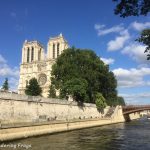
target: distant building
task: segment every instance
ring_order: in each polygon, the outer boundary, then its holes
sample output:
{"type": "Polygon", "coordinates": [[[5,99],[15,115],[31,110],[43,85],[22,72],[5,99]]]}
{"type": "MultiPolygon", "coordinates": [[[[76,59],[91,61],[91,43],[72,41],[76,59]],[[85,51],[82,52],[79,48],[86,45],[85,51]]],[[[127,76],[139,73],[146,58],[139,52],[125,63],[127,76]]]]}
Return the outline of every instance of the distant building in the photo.
{"type": "Polygon", "coordinates": [[[37,41],[28,41],[26,40],[23,45],[22,52],[22,62],[20,66],[20,76],[18,89],[18,93],[21,94],[25,94],[25,89],[27,84],[28,85],[30,79],[34,77],[38,80],[38,82],[42,88],[43,93],[41,94],[45,97],[49,96],[48,95],[48,93],[49,87],[51,83],[50,79],[51,75],[51,70],[52,66],[57,58],[63,51],[63,50],[68,48],[69,46],[67,42],[64,38],[62,34],[58,35],[60,36],[54,37],[49,39],[47,46],[47,53],[45,54],[43,45],[37,41]]]}

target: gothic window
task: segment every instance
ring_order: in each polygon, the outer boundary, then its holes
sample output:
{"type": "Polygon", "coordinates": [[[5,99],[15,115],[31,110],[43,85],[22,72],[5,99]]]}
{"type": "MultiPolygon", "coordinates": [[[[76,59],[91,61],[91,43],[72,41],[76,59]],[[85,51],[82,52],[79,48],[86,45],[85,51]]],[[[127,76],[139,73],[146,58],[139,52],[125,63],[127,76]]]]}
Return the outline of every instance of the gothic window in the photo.
{"type": "Polygon", "coordinates": [[[53,44],[53,58],[55,58],[55,44],[53,44]]]}
{"type": "Polygon", "coordinates": [[[27,62],[29,62],[30,52],[30,50],[28,46],[27,53],[27,62]]]}
{"type": "Polygon", "coordinates": [[[34,59],[34,48],[32,46],[31,57],[31,61],[35,60],[34,59]]]}
{"type": "Polygon", "coordinates": [[[59,48],[60,44],[58,42],[57,44],[57,58],[59,55],[59,48]]]}
{"type": "Polygon", "coordinates": [[[41,58],[41,48],[38,52],[38,59],[40,62],[41,58]]]}

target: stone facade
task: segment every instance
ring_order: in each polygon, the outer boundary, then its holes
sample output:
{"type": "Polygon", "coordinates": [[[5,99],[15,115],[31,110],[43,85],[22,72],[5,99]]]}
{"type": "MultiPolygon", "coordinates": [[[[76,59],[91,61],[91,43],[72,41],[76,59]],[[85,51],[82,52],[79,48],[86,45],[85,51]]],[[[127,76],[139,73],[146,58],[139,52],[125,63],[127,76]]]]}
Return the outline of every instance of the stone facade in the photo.
{"type": "Polygon", "coordinates": [[[44,48],[42,44],[37,41],[28,41],[26,40],[23,45],[22,52],[22,62],[20,66],[20,76],[18,89],[18,93],[21,94],[25,94],[25,90],[26,86],[29,82],[30,79],[34,77],[38,80],[38,82],[42,88],[42,95],[47,98],[48,94],[49,87],[51,83],[50,79],[51,75],[51,70],[52,66],[57,58],[63,51],[63,50],[68,48],[69,46],[67,42],[64,38],[62,34],[58,35],[60,36],[54,37],[49,39],[47,46],[47,54],[45,54],[44,48]]]}

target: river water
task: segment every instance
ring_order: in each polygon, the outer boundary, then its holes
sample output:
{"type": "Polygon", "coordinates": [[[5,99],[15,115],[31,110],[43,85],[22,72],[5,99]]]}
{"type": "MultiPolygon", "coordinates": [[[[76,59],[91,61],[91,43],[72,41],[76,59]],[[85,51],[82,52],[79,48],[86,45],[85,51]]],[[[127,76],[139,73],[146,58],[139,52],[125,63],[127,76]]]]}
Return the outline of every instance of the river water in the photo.
{"type": "Polygon", "coordinates": [[[127,123],[123,123],[105,126],[99,127],[90,128],[61,133],[59,133],[51,135],[47,135],[19,140],[13,142],[3,143],[0,144],[0,149],[5,150],[14,150],[12,149],[23,150],[27,149],[30,150],[150,150],[150,120],[136,120],[138,121],[134,121],[127,123]],[[7,148],[5,147],[3,146],[7,146],[7,148]]]}

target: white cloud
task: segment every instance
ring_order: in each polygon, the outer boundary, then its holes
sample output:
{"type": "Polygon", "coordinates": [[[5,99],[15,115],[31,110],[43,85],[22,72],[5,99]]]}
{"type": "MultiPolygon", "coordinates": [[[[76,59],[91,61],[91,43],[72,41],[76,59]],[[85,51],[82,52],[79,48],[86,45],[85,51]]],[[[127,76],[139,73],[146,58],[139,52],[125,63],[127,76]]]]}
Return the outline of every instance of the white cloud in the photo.
{"type": "Polygon", "coordinates": [[[134,21],[136,22],[131,23],[131,27],[136,30],[139,31],[144,30],[142,29],[149,28],[150,26],[150,22],[141,23],[134,21]]]}
{"type": "Polygon", "coordinates": [[[95,23],[94,28],[97,30],[101,29],[105,27],[105,25],[101,24],[103,25],[99,24],[96,24],[95,23]]]}
{"type": "Polygon", "coordinates": [[[129,34],[128,30],[123,30],[125,31],[120,32],[120,36],[118,36],[114,39],[116,40],[112,40],[108,42],[107,47],[108,51],[115,51],[120,49],[124,47],[122,46],[124,46],[126,41],[130,38],[130,34],[129,34]]]}
{"type": "Polygon", "coordinates": [[[17,67],[13,67],[13,68],[8,65],[6,60],[1,54],[0,56],[0,77],[5,77],[3,78],[7,77],[9,80],[10,88],[11,90],[15,90],[16,92],[18,83],[19,77],[19,68],[17,67]]]}
{"type": "Polygon", "coordinates": [[[143,104],[144,103],[143,99],[150,99],[150,93],[148,92],[145,92],[141,93],[135,93],[131,94],[121,93],[118,95],[124,97],[124,98],[128,105],[129,104],[141,104],[142,103],[143,104]]]}
{"type": "Polygon", "coordinates": [[[114,64],[115,60],[111,58],[100,58],[105,64],[109,65],[110,64],[114,64]]]}
{"type": "Polygon", "coordinates": [[[119,69],[114,69],[113,72],[114,73],[116,77],[118,82],[118,86],[122,88],[127,88],[141,86],[150,86],[150,81],[144,81],[144,77],[148,75],[150,75],[150,68],[132,68],[128,70],[129,69],[117,68],[119,69]]]}
{"type": "Polygon", "coordinates": [[[125,29],[124,28],[122,25],[121,23],[121,25],[117,25],[110,28],[105,28],[105,25],[101,24],[95,24],[94,28],[98,31],[97,32],[98,36],[100,36],[112,33],[117,33],[125,29]]]}
{"type": "MultiPolygon", "coordinates": [[[[94,26],[97,32],[98,36],[107,35],[105,34],[113,33],[117,33],[118,35],[114,40],[110,40],[107,44],[107,50],[110,51],[114,51],[124,48],[124,47],[126,44],[128,40],[128,43],[130,38],[130,43],[135,43],[135,40],[137,37],[136,38],[133,32],[128,32],[130,31],[134,29],[134,30],[139,31],[140,31],[146,28],[150,28],[150,22],[145,22],[145,23],[134,21],[136,22],[132,22],[126,29],[123,25],[123,24],[118,25],[114,26],[113,26],[110,28],[106,28],[106,25],[102,24],[95,24],[95,26],[94,26]],[[132,33],[131,35],[129,34],[132,33]]],[[[143,58],[145,58],[143,54],[143,52],[141,56],[143,58]]],[[[137,54],[139,52],[133,52],[137,54]]],[[[142,46],[142,50],[143,48],[145,46],[142,46]]],[[[137,47],[139,48],[141,49],[141,47],[137,47]]],[[[134,60],[136,59],[135,57],[134,60]]],[[[141,50],[139,51],[141,52],[141,50]]]]}
{"type": "Polygon", "coordinates": [[[0,64],[2,64],[6,63],[6,60],[2,57],[4,56],[0,55],[0,64]]]}
{"type": "Polygon", "coordinates": [[[19,79],[18,81],[19,78],[10,77],[9,80],[9,84],[11,85],[10,89],[11,87],[11,90],[17,92],[18,85],[19,83],[19,79]]]}
{"type": "Polygon", "coordinates": [[[137,62],[142,62],[143,63],[147,62],[148,64],[146,53],[144,53],[146,46],[142,45],[138,43],[133,43],[131,44],[130,44],[127,46],[122,50],[122,54],[126,54],[127,55],[137,62]]]}
{"type": "Polygon", "coordinates": [[[141,63],[143,64],[140,64],[136,67],[141,68],[147,68],[149,66],[147,62],[147,64],[141,63]]]}
{"type": "Polygon", "coordinates": [[[4,64],[0,66],[0,76],[9,76],[18,77],[19,73],[19,69],[17,67],[11,68],[6,64],[4,64]]]}

